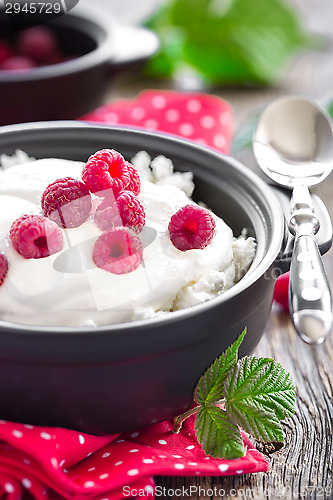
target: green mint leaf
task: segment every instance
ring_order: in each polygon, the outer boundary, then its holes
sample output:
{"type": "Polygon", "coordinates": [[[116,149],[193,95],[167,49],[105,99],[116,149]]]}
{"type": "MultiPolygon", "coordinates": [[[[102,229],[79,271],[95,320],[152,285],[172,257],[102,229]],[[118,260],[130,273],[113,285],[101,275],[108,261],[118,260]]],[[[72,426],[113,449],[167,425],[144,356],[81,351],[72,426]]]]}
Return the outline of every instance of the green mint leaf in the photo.
{"type": "Polygon", "coordinates": [[[196,414],[195,429],[198,440],[206,454],[216,458],[235,459],[244,456],[246,452],[238,426],[230,421],[225,411],[213,405],[201,406],[196,414]]]}
{"type": "Polygon", "coordinates": [[[216,403],[222,396],[222,384],[227,374],[232,367],[236,365],[238,358],[238,350],[243,340],[246,333],[246,329],[244,329],[240,336],[236,340],[233,344],[229,346],[223,354],[212,363],[212,364],[200,378],[194,392],[194,400],[199,404],[204,404],[215,401],[216,403]]]}
{"type": "Polygon", "coordinates": [[[291,5],[282,0],[235,0],[231,1],[201,0],[169,0],[150,20],[148,25],[157,32],[161,43],[160,50],[148,62],[146,66],[149,75],[162,77],[174,75],[181,64],[186,63],[214,84],[252,83],[269,84],[274,82],[280,71],[293,54],[309,44],[311,38],[305,34],[296,12],[291,5]],[[171,35],[175,29],[178,33],[175,38],[171,35]]]}
{"type": "Polygon", "coordinates": [[[272,359],[267,358],[245,357],[238,362],[230,371],[224,381],[224,387],[225,407],[229,417],[234,423],[239,425],[257,439],[263,441],[283,441],[283,432],[279,422],[282,418],[291,416],[294,412],[295,390],[290,374],[278,363],[272,359]]]}

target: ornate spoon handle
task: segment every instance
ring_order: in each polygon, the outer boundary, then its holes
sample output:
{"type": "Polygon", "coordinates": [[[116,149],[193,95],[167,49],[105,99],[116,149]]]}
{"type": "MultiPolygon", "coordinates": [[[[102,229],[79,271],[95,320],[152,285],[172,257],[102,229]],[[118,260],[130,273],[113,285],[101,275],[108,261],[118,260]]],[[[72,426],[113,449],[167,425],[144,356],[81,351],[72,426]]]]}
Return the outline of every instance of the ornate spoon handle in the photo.
{"type": "Polygon", "coordinates": [[[291,202],[291,209],[292,213],[289,223],[289,229],[295,236],[295,240],[290,271],[289,292],[289,298],[290,314],[296,330],[304,341],[315,344],[323,342],[331,331],[333,319],[332,312],[332,298],[330,288],[320,253],[314,236],[319,228],[319,222],[314,213],[310,194],[307,188],[303,186],[295,186],[291,202]]]}

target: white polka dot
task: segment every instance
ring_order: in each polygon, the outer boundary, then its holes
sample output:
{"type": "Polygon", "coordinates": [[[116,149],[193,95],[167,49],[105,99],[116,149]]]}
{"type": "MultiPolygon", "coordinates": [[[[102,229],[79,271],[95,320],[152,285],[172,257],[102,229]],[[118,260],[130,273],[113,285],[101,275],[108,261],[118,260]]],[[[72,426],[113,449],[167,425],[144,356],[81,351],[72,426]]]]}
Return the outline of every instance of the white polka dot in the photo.
{"type": "Polygon", "coordinates": [[[67,469],[63,469],[63,472],[67,474],[68,472],[68,470],[67,469]]]}
{"type": "Polygon", "coordinates": [[[218,467],[221,472],[224,472],[228,470],[229,468],[229,466],[225,464],[220,464],[218,467]]]}
{"type": "Polygon", "coordinates": [[[200,471],[196,471],[195,473],[196,475],[200,475],[202,473],[200,471]]]}
{"type": "Polygon", "coordinates": [[[92,472],[92,471],[96,470],[96,467],[92,467],[88,469],[88,472],[92,472]]]}
{"type": "Polygon", "coordinates": [[[95,483],[92,481],[86,481],[83,486],[86,488],[89,488],[95,486],[95,483]]]}
{"type": "Polygon", "coordinates": [[[315,287],[308,287],[301,291],[301,297],[305,300],[310,301],[314,301],[319,300],[322,296],[322,292],[319,288],[315,287]]]}
{"type": "Polygon", "coordinates": [[[189,465],[195,466],[199,464],[196,462],[189,462],[189,465]]]}
{"type": "Polygon", "coordinates": [[[223,112],[225,113],[221,113],[220,117],[219,120],[220,118],[220,123],[224,126],[225,126],[230,123],[230,118],[231,118],[229,114],[230,113],[223,112]]]}
{"type": "Polygon", "coordinates": [[[167,441],[161,439],[158,441],[160,443],[158,444],[165,445],[167,444],[167,441]]]}
{"type": "Polygon", "coordinates": [[[149,494],[153,495],[154,493],[154,489],[151,485],[147,485],[145,488],[146,493],[149,494]]]}
{"type": "Polygon", "coordinates": [[[19,430],[13,430],[12,433],[13,436],[17,438],[21,438],[23,437],[23,433],[19,430]]]}
{"type": "MultiPolygon", "coordinates": [[[[2,419],[0,419],[0,424],[6,424],[6,421],[2,419]]],[[[8,484],[10,484],[9,482],[8,484]]]]}
{"type": "Polygon", "coordinates": [[[102,458],[106,458],[110,456],[110,452],[107,452],[103,454],[102,457],[102,458]]]}
{"type": "Polygon", "coordinates": [[[82,437],[81,433],[79,436],[79,440],[80,444],[84,444],[85,443],[85,439],[83,435],[82,437]]]}
{"type": "Polygon", "coordinates": [[[213,139],[214,145],[219,148],[224,148],[226,145],[226,140],[224,136],[225,135],[220,134],[216,134],[213,139]]]}
{"type": "Polygon", "coordinates": [[[137,449],[132,449],[128,452],[133,453],[140,451],[137,449]]]}
{"type": "Polygon", "coordinates": [[[243,472],[243,470],[236,470],[237,475],[238,474],[242,474],[243,472]]]}
{"type": "Polygon", "coordinates": [[[165,114],[165,119],[169,122],[173,123],[178,121],[180,117],[180,112],[176,109],[168,109],[165,114]]]}
{"type": "Polygon", "coordinates": [[[166,99],[164,96],[160,95],[157,95],[153,97],[152,102],[153,107],[154,107],[157,109],[161,109],[165,107],[166,103],[166,99]]]}
{"type": "Polygon", "coordinates": [[[22,484],[26,489],[30,489],[32,485],[31,480],[27,478],[23,478],[22,480],[22,484]]]}
{"type": "Polygon", "coordinates": [[[119,466],[119,465],[123,464],[123,461],[119,461],[114,464],[115,466],[119,466]]]}
{"type": "Polygon", "coordinates": [[[307,251],[303,251],[297,256],[297,260],[301,262],[305,262],[310,261],[312,260],[312,256],[311,252],[307,251]]]}
{"type": "Polygon", "coordinates": [[[131,435],[132,438],[136,438],[139,434],[139,432],[133,432],[131,435]]]}
{"type": "Polygon", "coordinates": [[[185,136],[188,137],[192,135],[194,131],[194,126],[189,123],[184,123],[179,126],[179,130],[180,134],[185,136]]]}
{"type": "Polygon", "coordinates": [[[195,446],[194,445],[190,445],[186,447],[186,449],[191,450],[195,448],[195,446]]]}
{"type": "Polygon", "coordinates": [[[145,115],[145,111],[144,108],[140,107],[134,107],[131,113],[131,117],[134,119],[139,120],[143,119],[145,115]]]}
{"type": "Polygon", "coordinates": [[[60,464],[59,462],[59,467],[62,467],[65,463],[65,459],[64,459],[62,460],[61,460],[60,464]]]}
{"type": "Polygon", "coordinates": [[[102,480],[108,478],[109,476],[109,474],[107,473],[105,473],[101,475],[100,474],[99,479],[101,479],[102,480]]]}
{"type": "Polygon", "coordinates": [[[23,463],[27,465],[31,465],[31,460],[28,458],[24,458],[23,461],[23,463]]]}
{"type": "Polygon", "coordinates": [[[87,452],[86,458],[90,456],[92,453],[93,452],[89,452],[88,454],[87,452]]]}
{"type": "Polygon", "coordinates": [[[144,126],[151,129],[156,129],[158,128],[158,124],[157,120],[153,119],[148,119],[144,122],[144,126]]]}
{"type": "Polygon", "coordinates": [[[189,112],[194,113],[196,113],[200,111],[202,107],[201,102],[197,99],[189,99],[186,104],[186,108],[189,112]]]}
{"type": "Polygon", "coordinates": [[[299,273],[299,276],[301,280],[315,280],[317,276],[317,272],[312,268],[308,268],[310,269],[305,269],[299,273]]]}
{"type": "Polygon", "coordinates": [[[50,434],[43,431],[40,434],[40,436],[41,438],[46,440],[50,440],[52,436],[50,434]]]}
{"type": "Polygon", "coordinates": [[[104,115],[104,120],[108,122],[117,123],[119,120],[119,116],[114,112],[109,112],[104,115]]]}
{"type": "Polygon", "coordinates": [[[164,458],[168,458],[164,455],[159,455],[159,458],[166,459],[164,458]]]}
{"type": "Polygon", "coordinates": [[[28,429],[33,429],[34,428],[33,425],[28,424],[24,424],[24,427],[28,429]]]}
{"type": "Polygon", "coordinates": [[[59,464],[58,466],[58,462],[56,458],[54,457],[53,456],[50,460],[52,465],[53,465],[54,468],[58,468],[59,464]]]}
{"type": "Polygon", "coordinates": [[[139,470],[137,469],[132,469],[128,471],[127,474],[127,475],[132,476],[134,476],[138,474],[139,472],[139,470]]]}
{"type": "Polygon", "coordinates": [[[182,458],[182,456],[178,455],[171,455],[175,458],[182,458]]]}
{"type": "Polygon", "coordinates": [[[14,493],[15,489],[13,484],[8,482],[7,481],[4,485],[4,488],[7,493],[14,493]]]}
{"type": "Polygon", "coordinates": [[[175,464],[174,467],[179,470],[181,470],[185,468],[185,465],[183,464],[175,464]]]}
{"type": "Polygon", "coordinates": [[[206,129],[212,129],[215,125],[216,123],[215,118],[209,115],[206,115],[202,117],[200,121],[201,126],[206,129]]]}
{"type": "Polygon", "coordinates": [[[143,459],[143,463],[148,464],[152,464],[153,462],[153,460],[151,459],[143,459]]]}

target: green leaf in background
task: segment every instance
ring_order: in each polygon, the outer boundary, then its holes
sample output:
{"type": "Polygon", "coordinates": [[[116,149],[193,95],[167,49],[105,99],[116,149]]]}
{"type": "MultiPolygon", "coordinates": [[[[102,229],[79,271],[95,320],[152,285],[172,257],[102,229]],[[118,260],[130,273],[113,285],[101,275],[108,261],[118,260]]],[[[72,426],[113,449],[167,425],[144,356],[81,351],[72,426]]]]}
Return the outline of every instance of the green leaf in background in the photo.
{"type": "Polygon", "coordinates": [[[232,345],[228,347],[224,353],[212,363],[212,364],[200,378],[194,392],[194,400],[199,404],[205,404],[211,401],[217,401],[221,396],[221,386],[229,370],[234,366],[235,366],[238,360],[238,350],[243,340],[247,330],[245,328],[242,333],[232,345]]]}
{"type": "Polygon", "coordinates": [[[224,410],[215,406],[201,406],[196,415],[195,425],[195,429],[198,440],[202,445],[202,447],[206,454],[216,458],[234,459],[245,455],[246,451],[244,447],[243,440],[238,426],[232,423],[224,410]]]}
{"type": "Polygon", "coordinates": [[[230,419],[261,441],[283,441],[283,432],[278,420],[292,415],[294,411],[295,395],[295,389],[290,374],[278,363],[272,359],[267,358],[245,357],[239,361],[229,373],[224,382],[225,409],[230,419]]]}
{"type": "Polygon", "coordinates": [[[149,27],[158,33],[161,43],[161,48],[157,55],[150,60],[146,67],[146,73],[151,76],[168,77],[174,76],[183,66],[189,66],[214,84],[269,84],[275,81],[281,68],[294,52],[308,44],[308,38],[303,32],[296,14],[283,0],[169,0],[148,23],[149,27]]]}

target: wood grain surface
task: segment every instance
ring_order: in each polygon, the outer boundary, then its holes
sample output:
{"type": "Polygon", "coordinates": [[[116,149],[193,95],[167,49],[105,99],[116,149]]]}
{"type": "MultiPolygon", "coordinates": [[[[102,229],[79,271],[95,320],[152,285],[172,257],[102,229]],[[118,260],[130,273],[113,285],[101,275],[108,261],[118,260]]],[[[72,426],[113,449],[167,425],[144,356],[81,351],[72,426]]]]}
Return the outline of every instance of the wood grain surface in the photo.
{"type": "MultiPolygon", "coordinates": [[[[332,442],[333,410],[332,396],[333,366],[333,350],[332,335],[322,346],[310,346],[303,343],[294,331],[288,316],[274,307],[263,337],[256,351],[256,355],[273,357],[291,372],[297,389],[297,402],[295,415],[284,423],[285,439],[284,447],[269,456],[270,467],[268,472],[234,477],[205,478],[163,477],[157,478],[157,484],[165,489],[163,498],[220,499],[286,499],[293,498],[316,499],[333,499],[333,446],[332,442]],[[183,494],[177,496],[173,493],[176,488],[183,489],[183,494]]],[[[237,127],[246,120],[249,113],[279,96],[291,93],[310,96],[322,100],[333,91],[333,1],[298,0],[293,3],[298,7],[306,25],[311,29],[325,37],[325,42],[320,50],[301,54],[286,68],[280,81],[274,88],[262,89],[214,89],[214,93],[228,100],[233,106],[237,127]]],[[[128,97],[135,97],[138,92],[146,88],[172,88],[170,82],[146,82],[141,80],[134,74],[127,74],[111,85],[107,100],[128,97]]],[[[322,198],[333,218],[333,173],[315,190],[322,198]]],[[[325,255],[324,260],[330,282],[333,289],[333,249],[325,255]]]]}

